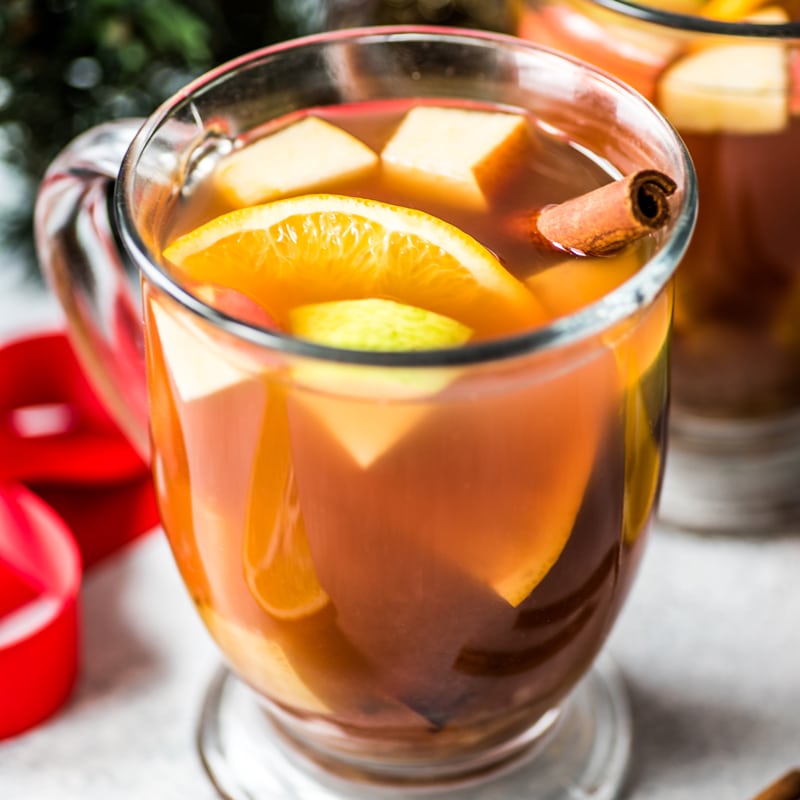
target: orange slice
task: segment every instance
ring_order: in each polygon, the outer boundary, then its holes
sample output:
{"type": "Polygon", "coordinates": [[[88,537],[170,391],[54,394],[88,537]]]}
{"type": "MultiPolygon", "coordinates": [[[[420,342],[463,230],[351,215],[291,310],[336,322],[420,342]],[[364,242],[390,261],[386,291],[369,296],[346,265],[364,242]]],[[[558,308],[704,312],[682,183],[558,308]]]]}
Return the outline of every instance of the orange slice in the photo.
{"type": "Polygon", "coordinates": [[[212,636],[243,677],[253,686],[266,695],[302,711],[314,713],[329,713],[330,709],[299,676],[284,648],[276,641],[255,630],[251,630],[224,617],[207,605],[198,606],[201,617],[212,636]]]}
{"type": "Polygon", "coordinates": [[[454,226],[424,212],[365,199],[334,195],[316,194],[285,199],[224,214],[173,242],[163,256],[191,280],[224,284],[261,304],[286,329],[289,311],[297,306],[326,301],[380,297],[426,309],[455,319],[485,335],[502,334],[531,328],[547,319],[547,314],[524,284],[515,279],[485,247],[454,226]]]}
{"type": "Polygon", "coordinates": [[[625,406],[625,489],[623,505],[623,541],[632,546],[643,530],[656,502],[662,466],[661,446],[654,436],[652,426],[653,416],[667,401],[666,376],[648,375],[658,358],[664,358],[671,324],[672,308],[672,292],[663,292],[638,318],[625,320],[606,336],[607,343],[613,348],[626,393],[625,406]]]}
{"type": "MultiPolygon", "coordinates": [[[[643,392],[643,384],[649,371],[663,353],[671,325],[672,301],[671,292],[665,292],[642,314],[618,323],[602,336],[604,342],[613,352],[617,365],[621,387],[625,394],[625,492],[623,502],[623,540],[631,546],[644,528],[657,497],[661,466],[661,452],[659,444],[653,437],[650,421],[653,410],[648,408],[643,392]]],[[[571,259],[528,278],[527,283],[552,313],[570,313],[600,299],[633,275],[639,267],[640,258],[632,251],[613,259],[571,259]]]]}
{"type": "Polygon", "coordinates": [[[706,17],[726,21],[735,21],[740,20],[756,11],[765,5],[766,0],[709,0],[700,8],[699,13],[706,17]]]}
{"type": "Polygon", "coordinates": [[[298,494],[294,467],[291,458],[289,426],[285,398],[282,391],[273,383],[262,427],[262,435],[251,477],[243,558],[245,580],[253,596],[265,611],[279,619],[298,619],[314,614],[328,603],[328,596],[318,581],[310,550],[298,494]]]}
{"type": "Polygon", "coordinates": [[[656,502],[660,477],[661,457],[661,450],[652,433],[649,418],[649,413],[644,403],[641,391],[633,390],[627,394],[625,409],[626,428],[625,441],[625,470],[624,474],[625,490],[623,501],[623,542],[628,545],[633,545],[641,534],[656,502]]]}

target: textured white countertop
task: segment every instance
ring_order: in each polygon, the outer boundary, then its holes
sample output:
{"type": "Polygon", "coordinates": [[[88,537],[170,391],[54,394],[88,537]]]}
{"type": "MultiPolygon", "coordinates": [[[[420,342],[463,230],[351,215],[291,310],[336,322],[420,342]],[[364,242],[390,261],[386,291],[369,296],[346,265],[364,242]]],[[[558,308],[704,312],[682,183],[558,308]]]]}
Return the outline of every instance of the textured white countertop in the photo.
{"type": "MultiPolygon", "coordinates": [[[[624,671],[634,717],[634,757],[625,797],[629,800],[681,800],[704,797],[716,800],[747,800],[790,767],[800,766],[800,533],[763,540],[709,538],[659,529],[653,533],[638,579],[607,648],[624,671]]],[[[213,800],[216,796],[206,779],[195,749],[195,727],[204,690],[217,666],[216,654],[182,587],[163,536],[156,530],[86,574],[82,591],[83,637],[81,679],[69,703],[57,716],[23,736],[0,743],[0,799],[5,800],[139,800],[213,800]]],[[[50,302],[16,284],[11,291],[0,282],[0,336],[37,329],[58,317],[50,302]]]]}
{"type": "MultiPolygon", "coordinates": [[[[656,529],[633,592],[608,648],[624,671],[634,715],[635,733],[634,758],[625,798],[665,800],[706,797],[716,800],[746,800],[800,759],[800,537],[757,542],[706,539],[656,529]]],[[[217,665],[215,653],[183,590],[162,533],[156,530],[86,575],[82,596],[84,641],[81,677],[71,702],[53,719],[25,735],[0,744],[0,797],[42,800],[123,800],[141,798],[211,800],[214,796],[195,752],[194,731],[204,690],[217,665]]]]}

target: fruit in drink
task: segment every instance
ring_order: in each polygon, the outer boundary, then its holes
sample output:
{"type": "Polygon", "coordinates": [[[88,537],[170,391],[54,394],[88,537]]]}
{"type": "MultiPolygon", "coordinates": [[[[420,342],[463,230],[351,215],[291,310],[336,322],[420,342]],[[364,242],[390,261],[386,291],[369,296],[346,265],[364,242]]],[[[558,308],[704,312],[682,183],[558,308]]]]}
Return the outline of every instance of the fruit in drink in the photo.
{"type": "Polygon", "coordinates": [[[689,24],[661,24],[612,11],[585,0],[527,0],[524,34],[535,41],[551,35],[548,25],[555,16],[571,19],[570,25],[558,28],[558,47],[605,68],[646,94],[677,127],[689,149],[696,171],[701,202],[694,237],[677,273],[672,380],[674,418],[758,419],[795,413],[800,406],[800,381],[796,367],[800,349],[800,326],[796,325],[800,292],[800,257],[795,230],[800,181],[800,113],[799,46],[796,39],[768,28],[800,19],[800,9],[795,2],[763,3],[746,0],[708,0],[684,11],[728,22],[751,22],[764,26],[760,36],[714,34],[691,30],[689,24]],[[629,47],[626,38],[611,34],[624,25],[660,43],[657,52],[668,55],[655,69],[644,69],[640,53],[629,47]],[[585,31],[594,31],[589,43],[585,31]]]}
{"type": "Polygon", "coordinates": [[[352,350],[409,352],[416,350],[458,346],[467,342],[472,336],[471,329],[451,318],[423,309],[380,298],[334,301],[301,306],[290,311],[290,330],[296,336],[328,346],[352,350]]]}
{"type": "Polygon", "coordinates": [[[362,178],[378,168],[378,157],[376,153],[352,135],[318,117],[308,116],[252,143],[236,152],[222,163],[214,176],[217,191],[221,192],[232,207],[248,206],[300,192],[312,192],[320,187],[362,178]],[[269,164],[271,168],[264,170],[263,164],[269,164]]]}
{"type": "Polygon", "coordinates": [[[285,328],[290,310],[309,303],[378,296],[401,299],[405,303],[459,318],[482,333],[516,332],[546,318],[535,297],[498,263],[485,248],[457,228],[423,212],[366,199],[333,195],[305,195],[235,211],[218,217],[171,244],[163,253],[166,259],[195,282],[217,281],[223,275],[231,287],[260,304],[285,328]],[[435,261],[437,270],[426,268],[435,261]]]}
{"type": "Polygon", "coordinates": [[[694,13],[713,19],[728,21],[738,21],[746,18],[751,19],[754,13],[758,13],[764,4],[764,0],[709,0],[698,5],[694,13]]]}
{"type": "Polygon", "coordinates": [[[583,58],[621,79],[652,100],[660,73],[682,50],[681,43],[659,36],[651,27],[620,16],[587,0],[573,0],[569,2],[549,2],[535,3],[529,0],[519,20],[518,35],[568,53],[581,52],[583,58]]]}
{"type": "Polygon", "coordinates": [[[784,129],[788,122],[786,50],[781,43],[768,42],[709,46],[684,56],[662,73],[657,94],[659,106],[678,128],[694,133],[732,132],[746,135],[778,132],[784,129]]]}
{"type": "MultiPolygon", "coordinates": [[[[187,313],[153,287],[145,287],[146,322],[156,333],[148,360],[153,402],[164,409],[155,443],[156,483],[173,547],[208,626],[238,673],[277,705],[370,735],[383,730],[400,759],[427,759],[433,746],[442,757],[527,726],[567,691],[595,657],[629,582],[652,510],[660,468],[669,296],[613,330],[561,347],[480,364],[369,363],[377,353],[484,346],[531,331],[603,297],[631,277],[649,253],[646,239],[614,255],[583,261],[512,238],[501,222],[522,210],[560,202],[611,180],[605,166],[526,115],[492,107],[462,108],[399,101],[313,111],[379,155],[403,153],[405,179],[387,161],[347,183],[347,194],[329,194],[327,184],[245,208],[231,208],[226,159],[242,158],[250,144],[220,160],[207,188],[176,207],[164,257],[170,271],[192,291],[207,284],[224,285],[265,311],[276,348],[258,347],[187,313]],[[465,202],[462,189],[430,194],[418,177],[426,167],[413,120],[419,115],[441,142],[453,124],[475,119],[480,146],[454,148],[449,167],[477,202],[465,202]],[[282,338],[349,350],[352,357],[316,357],[279,346],[282,338]],[[502,171],[503,191],[497,193],[476,164],[502,171]]],[[[241,180],[263,185],[272,181],[248,173],[241,180]]]]}
{"type": "Polygon", "coordinates": [[[447,198],[447,202],[482,209],[488,208],[492,197],[502,191],[513,174],[515,167],[536,147],[525,117],[506,113],[420,105],[407,113],[381,152],[382,169],[394,185],[410,187],[411,191],[447,198]]]}

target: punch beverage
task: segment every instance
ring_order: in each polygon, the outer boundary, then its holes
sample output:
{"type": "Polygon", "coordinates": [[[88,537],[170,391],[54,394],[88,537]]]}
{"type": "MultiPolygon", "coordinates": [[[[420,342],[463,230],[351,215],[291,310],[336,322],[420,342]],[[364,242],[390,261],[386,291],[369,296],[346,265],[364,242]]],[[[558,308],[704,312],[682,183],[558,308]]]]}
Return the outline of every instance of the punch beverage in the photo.
{"type": "Polygon", "coordinates": [[[800,200],[800,8],[795,0],[772,3],[755,0],[663,0],[639,5],[611,0],[527,0],[520,18],[519,35],[557,48],[602,67],[644,93],[678,129],[690,151],[697,174],[701,202],[695,235],[677,276],[673,350],[673,457],[669,462],[684,475],[669,494],[669,519],[694,528],[754,531],[791,525],[800,512],[795,476],[800,454],[797,419],[800,414],[800,253],[796,209],[800,200]]]}
{"type": "MultiPolygon", "coordinates": [[[[150,285],[144,286],[154,472],[163,521],[182,576],[209,630],[238,674],[270,701],[291,733],[298,719],[320,721],[315,745],[363,761],[444,762],[525,730],[558,702],[591,665],[625,596],[653,513],[660,478],[667,394],[665,360],[672,302],[668,289],[634,316],[557,350],[511,356],[491,371],[469,364],[458,354],[536,330],[604,298],[632,277],[654,250],[657,233],[591,258],[518,234],[518,220],[621,179],[605,161],[521,110],[421,98],[320,107],[274,121],[221,153],[212,151],[190,167],[198,176],[172,205],[163,223],[164,264],[178,282],[216,311],[278,335],[336,349],[337,361],[262,350],[203,322],[150,285]],[[452,355],[442,361],[388,365],[396,351],[446,350],[452,355]],[[388,354],[386,365],[361,363],[364,352],[388,354]]],[[[596,222],[591,214],[579,222],[589,231],[596,222]]]]}

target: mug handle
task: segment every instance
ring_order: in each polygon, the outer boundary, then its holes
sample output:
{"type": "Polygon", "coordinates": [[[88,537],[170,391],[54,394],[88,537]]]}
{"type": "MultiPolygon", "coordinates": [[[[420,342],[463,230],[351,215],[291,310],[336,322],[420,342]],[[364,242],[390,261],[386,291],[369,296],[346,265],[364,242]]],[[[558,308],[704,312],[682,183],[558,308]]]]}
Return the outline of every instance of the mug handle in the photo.
{"type": "Polygon", "coordinates": [[[37,255],[45,277],[65,313],[67,332],[77,356],[96,392],[130,442],[146,462],[150,461],[145,365],[139,277],[137,270],[127,262],[116,237],[112,210],[114,185],[124,156],[143,119],[123,119],[99,125],[76,138],[54,160],[43,177],[36,199],[34,215],[34,236],[37,255]]]}

